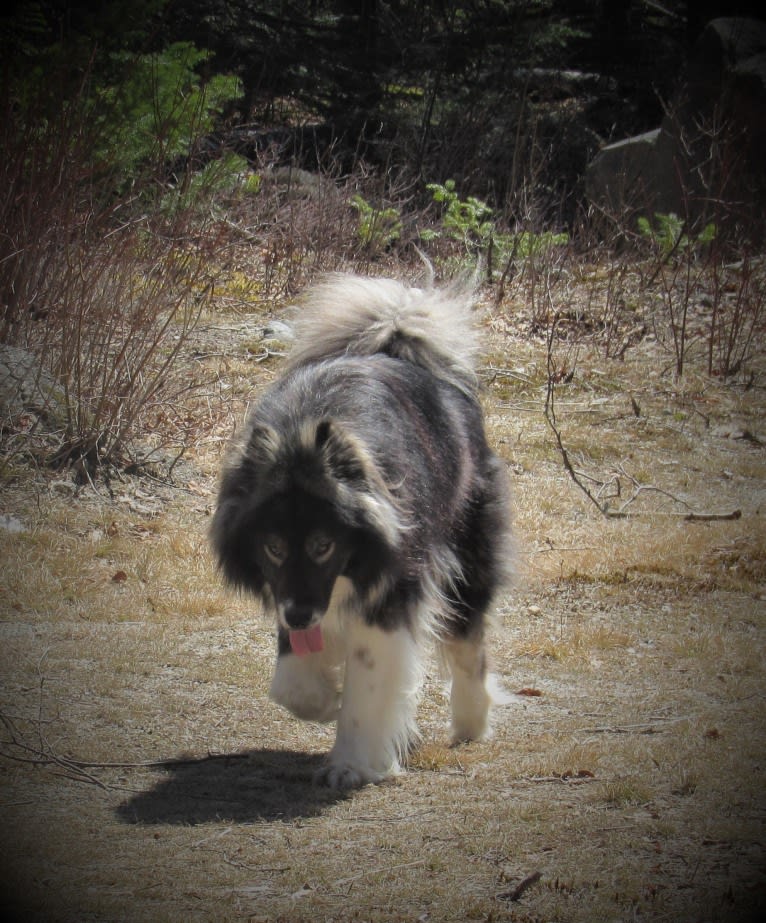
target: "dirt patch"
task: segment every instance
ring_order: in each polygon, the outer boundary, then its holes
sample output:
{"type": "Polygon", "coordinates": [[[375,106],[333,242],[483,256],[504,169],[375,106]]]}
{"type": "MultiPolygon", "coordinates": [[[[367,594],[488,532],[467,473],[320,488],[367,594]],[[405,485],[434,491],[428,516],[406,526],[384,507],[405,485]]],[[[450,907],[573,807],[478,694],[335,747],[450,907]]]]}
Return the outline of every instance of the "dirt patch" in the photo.
{"type": "Polygon", "coordinates": [[[3,898],[13,919],[53,921],[249,920],[566,921],[620,920],[746,921],[766,909],[764,801],[766,602],[766,418],[761,381],[729,385],[688,372],[681,387],[662,374],[656,344],[641,343],[614,361],[579,348],[574,375],[557,392],[561,433],[580,469],[620,504],[640,484],[624,519],[605,519],[567,476],[545,417],[545,340],[519,336],[522,321],[508,306],[487,316],[486,406],[492,439],[508,463],[516,500],[519,585],[499,601],[493,663],[510,700],[497,709],[492,740],[455,749],[447,746],[448,703],[436,667],[428,675],[420,710],[424,744],[399,780],[342,796],[311,785],[312,775],[332,741],[332,728],[298,722],[267,700],[274,648],[273,630],[248,601],[225,594],[212,565],[205,538],[222,448],[254,389],[278,373],[281,348],[262,344],[261,320],[212,318],[189,348],[190,369],[216,383],[192,408],[208,424],[169,482],[127,477],[77,489],[65,476],[12,472],[0,492],[2,789],[3,898]],[[688,522],[690,510],[713,518],[688,522]]]}

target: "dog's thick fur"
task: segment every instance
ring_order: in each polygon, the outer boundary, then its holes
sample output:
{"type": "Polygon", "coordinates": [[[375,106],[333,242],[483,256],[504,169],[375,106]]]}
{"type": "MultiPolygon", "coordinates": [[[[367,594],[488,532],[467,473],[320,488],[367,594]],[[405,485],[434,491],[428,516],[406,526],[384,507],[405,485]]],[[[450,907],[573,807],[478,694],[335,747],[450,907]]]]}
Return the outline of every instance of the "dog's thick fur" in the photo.
{"type": "Polygon", "coordinates": [[[510,520],[506,470],[487,444],[477,392],[470,294],[409,288],[395,281],[336,275],[307,293],[299,316],[296,342],[286,374],[262,396],[224,467],[211,537],[225,580],[256,595],[277,614],[279,651],[270,696],[302,719],[337,722],[337,737],[321,780],[334,787],[345,788],[382,780],[397,771],[416,737],[414,715],[426,644],[435,637],[451,673],[452,732],[455,741],[480,738],[487,732],[490,701],[485,644],[487,609],[510,568],[510,520]]]}

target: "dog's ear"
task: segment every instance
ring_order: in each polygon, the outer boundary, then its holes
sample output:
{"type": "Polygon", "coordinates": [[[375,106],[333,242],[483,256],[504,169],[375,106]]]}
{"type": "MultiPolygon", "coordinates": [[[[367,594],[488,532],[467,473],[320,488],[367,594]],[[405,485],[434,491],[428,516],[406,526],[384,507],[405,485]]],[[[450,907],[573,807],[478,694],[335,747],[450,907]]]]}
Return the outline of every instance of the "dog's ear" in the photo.
{"type": "Polygon", "coordinates": [[[280,442],[278,434],[268,426],[257,424],[252,426],[239,443],[230,450],[223,471],[219,491],[219,506],[231,501],[235,508],[241,507],[242,501],[253,496],[264,477],[264,473],[275,467],[280,453],[280,442]]]}
{"type": "Polygon", "coordinates": [[[253,467],[264,467],[274,465],[278,459],[281,447],[281,440],[276,430],[265,424],[255,423],[248,434],[240,464],[246,464],[253,467]]]}
{"type": "Polygon", "coordinates": [[[210,537],[219,565],[228,584],[257,593],[262,591],[265,579],[252,552],[252,534],[254,511],[269,471],[274,468],[281,449],[278,433],[266,424],[254,423],[231,453],[222,475],[216,509],[210,526],[210,537]]]}
{"type": "Polygon", "coordinates": [[[263,590],[265,578],[253,552],[252,527],[252,513],[246,501],[248,491],[247,476],[240,469],[228,473],[228,480],[221,495],[210,526],[210,538],[218,565],[227,583],[239,589],[246,589],[258,594],[263,590]]]}
{"type": "Polygon", "coordinates": [[[334,421],[322,420],[317,424],[315,432],[315,448],[326,473],[335,483],[342,500],[340,504],[350,525],[357,527],[371,527],[381,542],[390,548],[395,548],[399,543],[402,531],[406,526],[400,509],[372,455],[363,442],[350,433],[340,424],[334,421]]]}
{"type": "Polygon", "coordinates": [[[354,439],[339,425],[325,418],[317,424],[315,435],[315,446],[328,473],[336,480],[354,487],[360,487],[367,482],[374,469],[372,461],[358,441],[354,439]]]}

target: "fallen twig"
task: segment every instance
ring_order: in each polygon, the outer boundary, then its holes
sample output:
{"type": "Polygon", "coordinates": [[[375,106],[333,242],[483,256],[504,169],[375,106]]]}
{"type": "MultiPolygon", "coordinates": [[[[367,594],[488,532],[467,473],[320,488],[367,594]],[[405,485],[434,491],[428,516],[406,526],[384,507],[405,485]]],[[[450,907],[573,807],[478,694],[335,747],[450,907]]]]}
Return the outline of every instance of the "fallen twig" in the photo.
{"type": "Polygon", "coordinates": [[[642,484],[622,466],[617,467],[609,480],[601,480],[576,469],[565,446],[556,415],[555,392],[557,378],[553,354],[553,342],[558,317],[555,317],[549,328],[547,349],[548,377],[544,413],[545,418],[553,434],[565,470],[573,482],[606,518],[623,519],[638,515],[628,509],[642,493],[656,493],[686,508],[689,512],[680,515],[686,522],[702,522],[736,520],[743,515],[739,509],[725,513],[694,512],[686,500],[658,486],[642,484]],[[628,482],[631,489],[629,494],[623,499],[622,479],[628,482]],[[620,497],[622,502],[616,507],[611,502],[620,497]]]}
{"type": "Polygon", "coordinates": [[[596,781],[594,774],[587,770],[582,770],[576,773],[569,773],[555,774],[547,776],[530,776],[524,777],[524,781],[535,783],[579,784],[596,781]]]}
{"type": "MultiPolygon", "coordinates": [[[[88,770],[99,769],[167,769],[179,766],[196,764],[202,759],[212,759],[217,758],[211,754],[206,757],[184,757],[132,762],[103,762],[83,760],[59,755],[52,748],[41,733],[39,743],[33,746],[23,740],[12,719],[0,711],[0,722],[5,728],[9,738],[0,742],[0,756],[14,762],[40,766],[51,766],[63,771],[58,774],[71,780],[93,784],[105,790],[109,787],[88,770]]],[[[226,760],[234,758],[240,755],[227,755],[226,760]]],[[[38,718],[38,728],[41,722],[38,718]]]]}
{"type": "Polygon", "coordinates": [[[3,749],[0,754],[13,761],[36,765],[53,765],[64,771],[60,774],[72,780],[94,784],[106,791],[107,786],[92,774],[86,771],[85,764],[60,756],[53,751],[41,735],[41,743],[39,747],[32,747],[21,740],[12,721],[0,712],[0,719],[10,735],[11,740],[1,742],[3,749]],[[8,752],[5,747],[17,748],[18,753],[8,752]]]}
{"type": "Polygon", "coordinates": [[[515,379],[525,384],[532,384],[530,377],[514,370],[506,368],[501,368],[491,365],[487,365],[483,371],[491,381],[498,377],[503,377],[515,379]]]}
{"type": "Polygon", "coordinates": [[[573,733],[591,733],[589,734],[612,733],[618,734],[627,733],[656,733],[656,725],[659,723],[672,724],[688,720],[690,719],[688,715],[666,717],[660,716],[653,718],[650,722],[646,722],[624,725],[609,725],[581,728],[574,729],[573,733]]]}
{"type": "Polygon", "coordinates": [[[425,859],[419,859],[410,862],[387,866],[381,866],[366,870],[345,878],[335,881],[333,887],[337,888],[352,883],[361,878],[371,875],[382,873],[386,873],[405,868],[415,867],[425,864],[425,859]]]}
{"type": "Polygon", "coordinates": [[[525,877],[515,888],[506,892],[502,892],[495,897],[500,900],[505,900],[515,902],[519,900],[526,890],[527,890],[541,879],[542,875],[541,871],[536,871],[525,877]]]}
{"type": "Polygon", "coordinates": [[[742,513],[739,508],[729,513],[723,513],[719,514],[711,513],[690,513],[685,516],[684,520],[690,522],[730,521],[740,520],[742,513]]]}

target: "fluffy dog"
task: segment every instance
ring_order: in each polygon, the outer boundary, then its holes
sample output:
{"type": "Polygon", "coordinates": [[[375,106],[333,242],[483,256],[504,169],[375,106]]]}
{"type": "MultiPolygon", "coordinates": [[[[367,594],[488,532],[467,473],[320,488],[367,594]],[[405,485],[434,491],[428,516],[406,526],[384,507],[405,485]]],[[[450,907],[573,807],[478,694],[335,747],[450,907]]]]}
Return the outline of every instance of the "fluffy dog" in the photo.
{"type": "Polygon", "coordinates": [[[398,771],[417,736],[415,713],[425,651],[434,638],[450,670],[452,731],[455,742],[479,738],[487,733],[490,702],[486,650],[487,611],[510,566],[510,524],[507,471],[487,443],[477,391],[470,295],[464,291],[409,288],[396,281],[343,275],[329,278],[306,294],[299,316],[296,341],[286,372],[259,400],[224,466],[211,536],[222,573],[230,584],[255,595],[276,615],[278,630],[276,669],[269,695],[301,719],[337,723],[336,740],[318,780],[339,789],[382,780],[398,771]]]}

